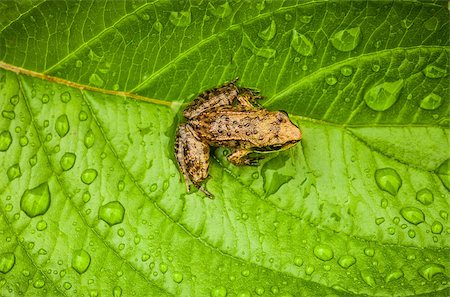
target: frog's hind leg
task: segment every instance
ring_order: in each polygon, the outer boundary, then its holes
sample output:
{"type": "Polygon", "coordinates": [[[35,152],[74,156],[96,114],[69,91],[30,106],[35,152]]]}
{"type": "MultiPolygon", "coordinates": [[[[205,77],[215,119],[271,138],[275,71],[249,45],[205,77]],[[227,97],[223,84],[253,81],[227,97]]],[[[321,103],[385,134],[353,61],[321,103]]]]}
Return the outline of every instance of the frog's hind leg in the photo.
{"type": "Polygon", "coordinates": [[[213,196],[200,185],[208,177],[209,157],[209,146],[207,143],[200,140],[196,133],[189,124],[181,124],[178,129],[175,144],[175,150],[176,158],[185,180],[187,191],[190,192],[190,183],[193,183],[197,188],[203,192],[210,198],[213,196]]]}
{"type": "Polygon", "coordinates": [[[258,94],[260,92],[252,89],[244,88],[239,88],[239,93],[237,97],[237,102],[241,105],[246,109],[250,110],[251,109],[255,109],[255,107],[260,107],[261,105],[256,101],[264,98],[258,94]]]}
{"type": "Polygon", "coordinates": [[[263,158],[264,157],[250,158],[248,155],[253,152],[245,149],[238,149],[228,156],[228,159],[232,164],[240,166],[241,165],[248,165],[255,166],[259,165],[258,160],[263,158]]]}

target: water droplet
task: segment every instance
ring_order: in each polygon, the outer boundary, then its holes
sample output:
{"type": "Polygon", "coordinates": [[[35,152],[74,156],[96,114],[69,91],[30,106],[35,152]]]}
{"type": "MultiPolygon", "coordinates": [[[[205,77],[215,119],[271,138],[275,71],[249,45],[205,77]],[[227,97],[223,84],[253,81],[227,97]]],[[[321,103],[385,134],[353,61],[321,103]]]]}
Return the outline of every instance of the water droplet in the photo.
{"type": "Polygon", "coordinates": [[[5,130],[0,133],[0,151],[7,151],[10,146],[12,142],[12,137],[9,131],[5,130]]]}
{"type": "Polygon", "coordinates": [[[181,283],[183,280],[183,274],[180,272],[174,272],[172,275],[172,277],[173,281],[177,283],[181,283]]]}
{"type": "Polygon", "coordinates": [[[120,89],[120,85],[118,84],[114,84],[113,86],[113,90],[116,91],[120,89]]]}
{"type": "Polygon", "coordinates": [[[259,287],[255,289],[255,293],[260,296],[262,296],[264,294],[265,290],[263,287],[259,287]]]}
{"type": "Polygon", "coordinates": [[[373,64],[371,68],[373,70],[371,71],[378,72],[380,69],[380,65],[377,64],[373,64]]]}
{"type": "Polygon", "coordinates": [[[98,215],[99,215],[99,218],[106,222],[108,225],[112,226],[117,224],[122,223],[124,216],[125,210],[123,206],[120,202],[116,201],[112,201],[100,207],[98,215]]]}
{"type": "Polygon", "coordinates": [[[365,271],[361,271],[361,273],[360,273],[362,278],[366,284],[372,287],[375,287],[376,285],[376,283],[374,277],[369,273],[371,272],[365,271]]]}
{"type": "Polygon", "coordinates": [[[431,281],[434,276],[438,274],[444,274],[445,272],[445,268],[443,265],[435,263],[430,263],[421,267],[418,271],[421,276],[427,280],[431,281]]]}
{"type": "Polygon", "coordinates": [[[311,274],[315,271],[315,267],[314,266],[309,264],[310,265],[307,265],[305,269],[305,273],[308,275],[313,275],[311,274]]]}
{"type": "Polygon", "coordinates": [[[369,89],[364,95],[364,100],[368,106],[372,109],[376,111],[384,111],[391,107],[397,100],[402,89],[404,84],[403,79],[392,82],[385,82],[375,86],[369,89]]]}
{"type": "Polygon", "coordinates": [[[375,223],[376,221],[377,226],[378,225],[382,224],[385,220],[385,218],[383,217],[379,217],[381,218],[376,218],[375,223]]]}
{"type": "Polygon", "coordinates": [[[247,34],[243,34],[242,44],[243,46],[248,49],[254,54],[261,57],[269,59],[270,58],[274,58],[276,55],[276,50],[273,49],[268,47],[264,47],[260,48],[256,47],[247,34]]]}
{"type": "Polygon", "coordinates": [[[414,238],[416,234],[414,230],[408,230],[408,235],[410,238],[414,238]]]}
{"type": "Polygon", "coordinates": [[[433,16],[423,23],[424,27],[428,30],[431,31],[435,31],[438,25],[439,21],[437,17],[433,16]]]}
{"type": "Polygon", "coordinates": [[[330,39],[332,44],[337,50],[345,52],[350,51],[356,48],[359,44],[361,40],[361,31],[360,27],[353,27],[355,28],[346,29],[339,31],[333,35],[330,39]]]}
{"type": "Polygon", "coordinates": [[[247,290],[243,291],[241,291],[235,296],[240,297],[251,297],[251,293],[247,290]]]}
{"type": "Polygon", "coordinates": [[[81,68],[83,64],[84,63],[80,60],[77,60],[75,64],[75,65],[77,68],[81,68]]]}
{"type": "Polygon", "coordinates": [[[36,228],[38,231],[42,231],[46,229],[47,227],[47,222],[43,220],[41,220],[36,224],[36,228]]]}
{"type": "Polygon", "coordinates": [[[450,191],[450,159],[447,159],[440,165],[436,171],[437,174],[444,186],[450,191]]]}
{"type": "Polygon", "coordinates": [[[168,270],[168,266],[166,264],[162,263],[160,263],[159,268],[159,269],[164,275],[168,270]]]}
{"type": "Polygon", "coordinates": [[[67,171],[71,169],[73,167],[76,160],[76,155],[73,153],[67,152],[61,157],[60,162],[60,164],[63,171],[67,171]]]}
{"type": "Polygon", "coordinates": [[[413,22],[412,20],[407,19],[403,19],[401,23],[402,27],[406,29],[408,29],[412,26],[413,22]]]}
{"type": "Polygon", "coordinates": [[[61,138],[65,136],[69,131],[70,127],[67,115],[66,116],[65,114],[58,117],[55,123],[55,129],[58,134],[61,138]]]}
{"type": "Polygon", "coordinates": [[[101,76],[95,73],[92,73],[89,78],[89,83],[97,87],[102,87],[104,84],[104,82],[103,79],[100,77],[101,76]]]}
{"type": "Polygon", "coordinates": [[[87,191],[83,193],[82,197],[82,201],[85,203],[89,202],[91,198],[91,195],[89,191],[87,191]]]}
{"type": "Polygon", "coordinates": [[[244,270],[240,273],[244,276],[247,277],[250,275],[250,271],[248,270],[244,270]]]}
{"type": "Polygon", "coordinates": [[[307,65],[303,65],[302,68],[303,71],[305,71],[309,68],[308,67],[307,65]]]}
{"type": "Polygon", "coordinates": [[[15,118],[15,114],[14,111],[2,111],[2,116],[7,119],[12,120],[15,118]]]}
{"type": "Polygon", "coordinates": [[[331,75],[332,76],[328,76],[325,80],[328,85],[332,86],[336,84],[337,82],[337,80],[335,76],[331,75]]]}
{"type": "Polygon", "coordinates": [[[157,21],[153,24],[152,28],[153,27],[157,32],[161,33],[163,29],[163,26],[161,22],[157,21]]]}
{"type": "Polygon", "coordinates": [[[17,105],[19,101],[19,96],[17,95],[15,95],[10,98],[10,103],[15,106],[16,105],[17,105]]]}
{"type": "Polygon", "coordinates": [[[442,101],[442,97],[436,94],[432,93],[423,98],[423,99],[420,104],[420,106],[422,109],[429,110],[434,110],[441,106],[442,101]]]}
{"type": "Polygon", "coordinates": [[[41,99],[41,100],[43,104],[47,104],[48,103],[50,99],[48,95],[46,94],[44,94],[41,99]]]}
{"type": "Polygon", "coordinates": [[[84,143],[86,147],[87,148],[91,148],[93,145],[95,141],[95,137],[93,132],[91,131],[93,130],[88,130],[86,134],[84,139],[84,143]]]}
{"type": "Polygon", "coordinates": [[[72,286],[72,284],[68,282],[65,282],[63,285],[63,287],[67,290],[69,290],[72,286]]]}
{"type": "Polygon", "coordinates": [[[259,32],[258,35],[260,38],[266,41],[272,40],[276,33],[276,24],[274,20],[272,20],[270,25],[265,29],[259,32]]]}
{"type": "Polygon", "coordinates": [[[33,288],[34,287],[38,289],[42,288],[43,286],[44,288],[45,282],[41,279],[36,280],[33,284],[33,288]]]}
{"type": "Polygon", "coordinates": [[[425,188],[420,190],[419,190],[416,195],[416,200],[423,204],[423,205],[427,205],[431,204],[434,200],[434,196],[433,194],[429,189],[425,188]]]}
{"type": "Polygon", "coordinates": [[[402,180],[398,174],[394,169],[390,168],[384,168],[376,170],[375,175],[376,182],[378,186],[380,189],[389,193],[394,196],[398,193],[398,191],[402,184],[402,180]]]}
{"type": "Polygon", "coordinates": [[[356,263],[356,259],[352,256],[348,255],[344,255],[339,258],[338,263],[340,266],[346,269],[355,264],[356,263]]]}
{"type": "Polygon", "coordinates": [[[302,266],[304,262],[302,258],[300,257],[295,257],[294,262],[295,265],[299,267],[300,267],[302,266]]]}
{"type": "Polygon", "coordinates": [[[78,117],[80,121],[86,121],[88,118],[88,114],[84,111],[80,111],[78,117]]]}
{"type": "Polygon", "coordinates": [[[22,136],[21,138],[20,136],[19,143],[22,147],[25,147],[28,143],[29,142],[27,136],[22,136]]]}
{"type": "Polygon", "coordinates": [[[443,227],[442,223],[438,222],[439,221],[434,221],[431,227],[431,232],[435,234],[441,234],[442,230],[443,232],[443,227]]]}
{"type": "Polygon", "coordinates": [[[117,232],[118,236],[123,237],[125,234],[125,230],[122,228],[120,228],[117,232]]]}
{"type": "Polygon", "coordinates": [[[388,232],[390,235],[394,235],[395,233],[395,228],[394,227],[390,227],[388,228],[388,232]]]}
{"type": "Polygon", "coordinates": [[[311,16],[307,15],[303,15],[299,17],[299,19],[302,23],[306,24],[310,23],[313,17],[311,14],[311,16]]]}
{"type": "Polygon", "coordinates": [[[279,288],[276,286],[272,286],[271,288],[271,292],[274,294],[278,294],[279,292],[279,288]]]}
{"type": "Polygon", "coordinates": [[[96,178],[98,174],[96,170],[94,169],[87,169],[82,172],[81,177],[82,182],[86,184],[91,184],[96,178]]]}
{"type": "Polygon", "coordinates": [[[364,253],[366,256],[373,257],[375,253],[375,252],[374,248],[368,247],[364,249],[364,253]]]}
{"type": "Polygon", "coordinates": [[[441,210],[440,213],[441,218],[445,220],[447,220],[448,216],[448,213],[445,211],[441,210]]]}
{"type": "Polygon", "coordinates": [[[71,99],[71,96],[69,92],[63,92],[60,96],[60,100],[64,103],[68,103],[71,99]]]}
{"type": "Polygon", "coordinates": [[[47,182],[45,182],[32,189],[27,189],[23,194],[21,198],[20,205],[21,209],[31,218],[41,215],[45,214],[49,208],[51,199],[50,191],[47,182]]]}
{"type": "Polygon", "coordinates": [[[340,71],[342,75],[347,77],[352,75],[353,74],[353,70],[352,66],[348,65],[344,65],[346,66],[341,67],[340,71]]]}
{"type": "Polygon", "coordinates": [[[7,252],[7,253],[0,254],[0,272],[4,274],[8,273],[13,267],[15,264],[15,255],[12,253],[7,252]]]}
{"type": "Polygon", "coordinates": [[[217,17],[222,18],[228,17],[232,12],[232,9],[228,1],[224,3],[223,4],[214,6],[212,2],[209,2],[208,5],[208,11],[212,13],[211,14],[217,17]]]}
{"type": "Polygon", "coordinates": [[[179,12],[171,12],[170,15],[169,19],[172,24],[178,27],[186,27],[190,25],[191,21],[191,12],[189,11],[181,11],[179,12]]]}
{"type": "Polygon", "coordinates": [[[227,289],[225,287],[221,286],[220,286],[213,289],[212,289],[210,293],[211,297],[226,297],[227,295],[227,289]]]}
{"type": "Polygon", "coordinates": [[[91,260],[89,253],[82,249],[75,251],[72,256],[72,268],[80,274],[83,274],[88,268],[90,264],[91,260]]]}
{"type": "Polygon", "coordinates": [[[295,51],[304,56],[310,56],[314,55],[315,51],[315,47],[313,41],[304,35],[299,33],[294,29],[292,32],[292,36],[290,45],[295,51]]]}
{"type": "Polygon", "coordinates": [[[21,170],[19,164],[15,164],[8,168],[7,173],[7,174],[9,181],[11,181],[21,176],[21,170]]]}
{"type": "Polygon", "coordinates": [[[318,244],[320,245],[315,246],[313,251],[315,256],[321,260],[323,261],[327,261],[331,260],[334,256],[333,250],[328,246],[323,244],[318,244]]]}
{"type": "Polygon", "coordinates": [[[46,250],[42,248],[38,250],[38,254],[41,255],[46,255],[47,254],[47,250],[46,250]]]}
{"type": "Polygon", "coordinates": [[[122,295],[122,288],[118,286],[117,286],[113,288],[113,297],[121,297],[122,295]]]}
{"type": "Polygon", "coordinates": [[[442,78],[448,75],[447,70],[433,65],[429,65],[424,68],[423,73],[426,77],[434,79],[438,78],[442,78]]]}
{"type": "Polygon", "coordinates": [[[125,184],[123,180],[120,180],[117,185],[117,187],[119,191],[123,191],[125,187],[125,184]]]}
{"type": "Polygon", "coordinates": [[[404,207],[406,208],[402,208],[400,212],[403,218],[407,221],[412,224],[417,225],[425,221],[425,216],[423,212],[419,209],[415,207],[404,207]]]}

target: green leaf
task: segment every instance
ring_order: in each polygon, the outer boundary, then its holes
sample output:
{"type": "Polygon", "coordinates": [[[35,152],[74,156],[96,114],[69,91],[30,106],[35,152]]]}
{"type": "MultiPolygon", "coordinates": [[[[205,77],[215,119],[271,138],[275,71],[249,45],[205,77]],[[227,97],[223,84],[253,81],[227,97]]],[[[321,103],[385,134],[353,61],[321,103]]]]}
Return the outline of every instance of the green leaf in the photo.
{"type": "Polygon", "coordinates": [[[197,1],[86,1],[1,1],[0,7],[0,169],[0,295],[5,296],[375,296],[448,296],[450,278],[449,242],[449,62],[450,50],[448,2],[444,1],[197,1]],[[221,147],[214,151],[206,187],[217,199],[209,200],[201,192],[187,193],[174,157],[173,143],[182,108],[204,90],[238,77],[240,86],[258,88],[266,98],[261,104],[270,110],[285,110],[303,132],[303,140],[291,149],[267,155],[258,167],[235,167],[225,159],[230,150],[221,147]]]}

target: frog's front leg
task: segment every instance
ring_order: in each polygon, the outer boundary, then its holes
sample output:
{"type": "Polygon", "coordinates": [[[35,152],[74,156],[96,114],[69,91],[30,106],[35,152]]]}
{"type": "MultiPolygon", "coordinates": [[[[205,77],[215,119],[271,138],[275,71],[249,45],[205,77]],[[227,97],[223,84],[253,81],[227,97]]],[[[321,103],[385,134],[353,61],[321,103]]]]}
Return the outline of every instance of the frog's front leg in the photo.
{"type": "Polygon", "coordinates": [[[209,157],[210,157],[209,150],[209,145],[205,142],[201,140],[191,126],[187,123],[179,126],[177,131],[175,143],[175,152],[176,158],[185,180],[186,187],[188,193],[190,190],[190,183],[192,182],[197,188],[203,192],[210,198],[213,196],[205,189],[200,184],[208,177],[209,157]]]}
{"type": "Polygon", "coordinates": [[[239,93],[237,97],[237,100],[241,106],[248,110],[255,109],[255,106],[258,107],[261,105],[256,101],[262,99],[263,99],[263,97],[259,95],[259,92],[255,90],[244,88],[239,88],[239,93]]]}
{"type": "Polygon", "coordinates": [[[228,159],[232,164],[240,166],[241,165],[248,165],[255,166],[259,165],[258,160],[264,158],[262,157],[250,158],[248,155],[253,152],[252,151],[245,149],[238,149],[234,151],[228,157],[228,159]]]}

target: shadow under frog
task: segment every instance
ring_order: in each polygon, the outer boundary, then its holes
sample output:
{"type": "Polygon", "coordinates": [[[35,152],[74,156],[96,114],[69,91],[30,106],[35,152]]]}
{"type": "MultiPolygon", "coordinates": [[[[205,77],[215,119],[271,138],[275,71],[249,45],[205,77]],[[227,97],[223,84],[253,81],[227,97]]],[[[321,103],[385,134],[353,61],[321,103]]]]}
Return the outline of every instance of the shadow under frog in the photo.
{"type": "Polygon", "coordinates": [[[236,79],[220,87],[206,91],[200,95],[184,110],[183,114],[188,122],[180,124],[177,130],[175,142],[175,156],[185,180],[187,190],[189,193],[191,182],[211,199],[212,195],[200,184],[208,177],[208,172],[210,153],[210,147],[226,147],[231,149],[231,153],[228,157],[229,161],[236,165],[258,165],[257,160],[262,157],[251,157],[250,154],[254,152],[270,152],[288,148],[301,140],[302,135],[298,127],[291,122],[286,112],[282,111],[270,111],[259,106],[255,103],[261,97],[253,90],[236,86],[236,79]]]}

